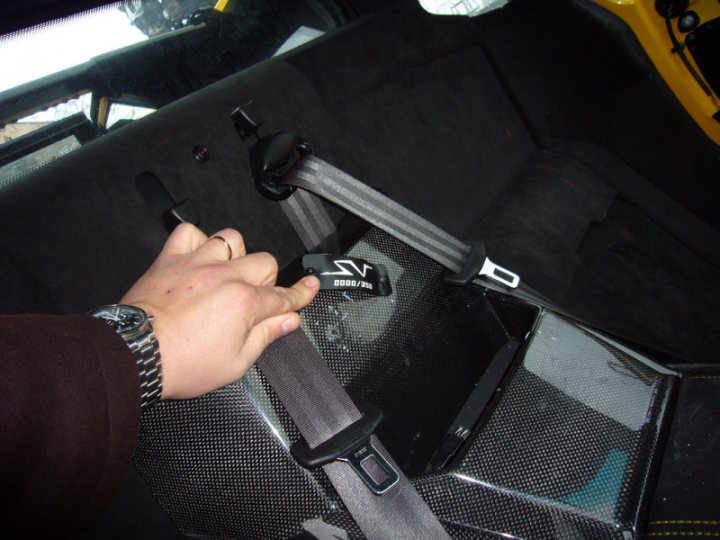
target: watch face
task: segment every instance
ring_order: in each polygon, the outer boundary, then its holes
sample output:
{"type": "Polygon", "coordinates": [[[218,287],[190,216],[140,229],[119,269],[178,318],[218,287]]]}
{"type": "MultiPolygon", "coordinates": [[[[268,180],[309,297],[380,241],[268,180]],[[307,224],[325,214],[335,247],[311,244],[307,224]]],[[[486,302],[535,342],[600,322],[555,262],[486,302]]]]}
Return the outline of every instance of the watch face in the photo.
{"type": "Polygon", "coordinates": [[[141,327],[146,319],[145,312],[133,306],[121,305],[111,305],[98,308],[89,314],[104,321],[110,326],[114,328],[118,333],[123,334],[134,331],[141,327]]]}

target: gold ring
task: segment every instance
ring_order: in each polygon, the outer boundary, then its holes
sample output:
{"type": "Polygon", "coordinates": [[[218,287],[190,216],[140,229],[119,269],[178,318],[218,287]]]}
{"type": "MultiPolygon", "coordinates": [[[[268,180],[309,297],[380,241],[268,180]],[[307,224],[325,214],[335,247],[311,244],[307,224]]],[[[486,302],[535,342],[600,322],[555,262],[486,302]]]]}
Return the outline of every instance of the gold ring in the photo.
{"type": "Polygon", "coordinates": [[[226,239],[221,236],[217,235],[213,236],[208,240],[216,239],[220,241],[224,244],[228,256],[228,260],[231,260],[233,255],[232,249],[230,245],[227,241],[226,239]]]}

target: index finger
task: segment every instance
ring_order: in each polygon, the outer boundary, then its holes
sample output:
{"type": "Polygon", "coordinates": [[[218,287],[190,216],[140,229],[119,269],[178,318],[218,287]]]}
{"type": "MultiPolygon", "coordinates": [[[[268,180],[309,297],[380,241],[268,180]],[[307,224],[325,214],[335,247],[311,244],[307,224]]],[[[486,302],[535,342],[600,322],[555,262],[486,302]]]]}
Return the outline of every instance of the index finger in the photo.
{"type": "Polygon", "coordinates": [[[297,311],[308,305],[314,298],[319,290],[319,280],[314,276],[306,276],[290,288],[278,287],[258,287],[256,291],[259,297],[259,301],[253,313],[253,325],[257,324],[268,318],[285,313],[293,311],[297,311]]]}

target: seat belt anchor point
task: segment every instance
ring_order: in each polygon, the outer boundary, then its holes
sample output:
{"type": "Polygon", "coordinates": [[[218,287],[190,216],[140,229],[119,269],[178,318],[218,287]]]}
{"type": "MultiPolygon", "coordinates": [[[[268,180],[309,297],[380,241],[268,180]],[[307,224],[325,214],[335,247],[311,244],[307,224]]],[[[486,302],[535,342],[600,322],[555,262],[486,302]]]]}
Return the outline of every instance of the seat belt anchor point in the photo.
{"type": "Polygon", "coordinates": [[[303,139],[293,134],[287,133],[277,133],[259,139],[250,149],[250,167],[257,188],[266,198],[276,201],[287,200],[295,191],[297,187],[282,183],[283,178],[301,156],[313,154],[312,145],[303,139]]]}
{"type": "Polygon", "coordinates": [[[246,103],[237,107],[230,115],[235,127],[236,131],[242,140],[252,137],[259,139],[259,130],[262,126],[264,122],[261,120],[256,120],[253,116],[251,110],[255,101],[251,100],[246,103]]]}

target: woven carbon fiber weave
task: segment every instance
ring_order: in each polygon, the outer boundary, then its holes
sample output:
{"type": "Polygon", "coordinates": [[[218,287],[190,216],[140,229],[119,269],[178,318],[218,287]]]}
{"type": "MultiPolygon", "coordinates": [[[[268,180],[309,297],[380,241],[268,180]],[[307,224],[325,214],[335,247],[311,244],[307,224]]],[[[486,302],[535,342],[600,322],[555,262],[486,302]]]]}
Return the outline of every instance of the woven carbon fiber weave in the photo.
{"type": "MultiPolygon", "coordinates": [[[[350,253],[388,266],[395,293],[389,298],[376,298],[362,292],[344,293],[325,290],[303,314],[303,327],[354,399],[361,398],[383,409],[386,418],[378,434],[405,470],[422,470],[436,445],[495,350],[507,340],[507,331],[481,289],[451,289],[440,282],[441,267],[383,233],[372,230],[350,253]],[[455,316],[470,312],[470,317],[455,316]]],[[[288,454],[288,445],[299,437],[296,429],[259,372],[252,370],[242,381],[195,400],[159,403],[143,416],[141,438],[136,457],[137,466],[152,491],[182,531],[209,537],[254,538],[284,538],[300,532],[304,520],[320,516],[348,526],[348,519],[336,515],[342,505],[322,472],[308,472],[297,465],[288,454]]],[[[528,329],[533,316],[526,316],[528,329]]]]}
{"type": "Polygon", "coordinates": [[[608,538],[631,539],[636,537],[638,512],[668,399],[669,379],[643,363],[552,313],[544,313],[541,318],[520,365],[505,389],[493,413],[476,435],[467,453],[448,474],[416,481],[416,485],[436,513],[452,523],[464,524],[461,537],[480,537],[491,532],[522,538],[548,539],[608,538]]]}
{"type": "MultiPolygon", "coordinates": [[[[511,338],[523,342],[536,321],[538,310],[517,300],[476,287],[458,288],[443,285],[440,266],[374,228],[347,254],[387,266],[394,292],[390,297],[377,298],[362,292],[324,291],[303,314],[303,328],[353,399],[371,402],[386,414],[377,434],[402,468],[415,478],[416,486],[455,538],[497,538],[499,533],[526,538],[622,538],[622,528],[632,524],[667,394],[667,381],[653,370],[552,314],[542,316],[523,360],[462,457],[447,471],[429,476],[422,475],[431,456],[493,356],[511,338]],[[586,369],[570,372],[575,361],[586,369]],[[591,379],[587,379],[587,366],[595,366],[591,379]]],[[[147,484],[183,532],[209,538],[288,538],[300,533],[304,521],[319,517],[348,531],[351,539],[361,535],[321,470],[310,472],[300,468],[288,454],[288,445],[299,437],[296,429],[262,376],[254,368],[242,381],[195,400],[159,403],[144,415],[136,463],[147,484]]]]}

